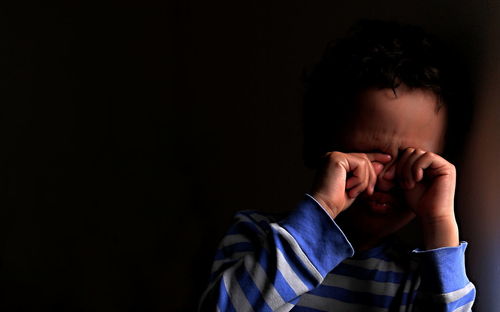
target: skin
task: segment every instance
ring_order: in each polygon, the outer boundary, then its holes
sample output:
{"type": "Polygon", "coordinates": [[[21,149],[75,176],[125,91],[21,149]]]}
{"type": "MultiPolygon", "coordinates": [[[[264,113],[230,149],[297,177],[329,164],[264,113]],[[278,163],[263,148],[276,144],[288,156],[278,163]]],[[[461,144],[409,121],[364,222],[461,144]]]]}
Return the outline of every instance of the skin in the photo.
{"type": "Polygon", "coordinates": [[[379,244],[382,239],[398,231],[416,217],[422,229],[424,248],[429,249],[459,245],[458,229],[454,213],[454,198],[456,178],[455,167],[441,156],[446,125],[446,112],[444,107],[437,109],[437,97],[430,91],[419,89],[411,89],[402,85],[395,90],[370,88],[360,93],[357,99],[358,110],[355,119],[351,121],[338,140],[343,151],[328,152],[324,158],[324,165],[317,173],[311,194],[334,219],[339,218],[355,248],[359,250],[369,249],[379,244]]]}

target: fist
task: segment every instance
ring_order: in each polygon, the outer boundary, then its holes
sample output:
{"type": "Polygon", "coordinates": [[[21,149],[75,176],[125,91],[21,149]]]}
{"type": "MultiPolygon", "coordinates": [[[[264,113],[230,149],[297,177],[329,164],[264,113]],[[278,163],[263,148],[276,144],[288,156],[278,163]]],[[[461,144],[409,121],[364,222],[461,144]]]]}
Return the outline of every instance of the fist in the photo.
{"type": "Polygon", "coordinates": [[[365,192],[369,195],[373,194],[378,175],[386,164],[391,161],[391,156],[387,154],[377,153],[343,153],[337,151],[327,153],[324,157],[324,163],[322,168],[318,171],[314,181],[312,195],[327,211],[334,218],[341,212],[345,210],[352,204],[359,194],[365,192]]]}
{"type": "Polygon", "coordinates": [[[407,148],[401,155],[398,161],[396,169],[396,175],[399,179],[399,183],[405,194],[407,204],[416,214],[420,219],[432,222],[447,219],[454,219],[454,199],[456,180],[456,170],[454,166],[442,157],[434,153],[425,151],[421,149],[407,148]]]}

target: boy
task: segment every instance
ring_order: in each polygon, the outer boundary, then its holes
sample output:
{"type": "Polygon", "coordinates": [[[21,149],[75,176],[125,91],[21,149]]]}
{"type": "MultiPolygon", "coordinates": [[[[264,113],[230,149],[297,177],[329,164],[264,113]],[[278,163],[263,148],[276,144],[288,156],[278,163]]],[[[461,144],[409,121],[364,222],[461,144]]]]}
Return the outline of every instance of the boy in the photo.
{"type": "Polygon", "coordinates": [[[323,59],[308,78],[305,99],[305,163],[318,171],[312,189],[293,212],[281,219],[255,212],[241,212],[220,245],[212,269],[211,281],[200,306],[202,310],[237,311],[470,311],[475,297],[475,289],[466,276],[464,262],[465,242],[460,242],[454,213],[455,167],[443,157],[449,112],[453,104],[453,77],[445,64],[446,58],[427,34],[418,28],[389,22],[361,21],[352,30],[350,35],[327,49],[323,59]],[[420,226],[422,239],[420,248],[408,250],[394,239],[394,235],[415,218],[420,226]]]}

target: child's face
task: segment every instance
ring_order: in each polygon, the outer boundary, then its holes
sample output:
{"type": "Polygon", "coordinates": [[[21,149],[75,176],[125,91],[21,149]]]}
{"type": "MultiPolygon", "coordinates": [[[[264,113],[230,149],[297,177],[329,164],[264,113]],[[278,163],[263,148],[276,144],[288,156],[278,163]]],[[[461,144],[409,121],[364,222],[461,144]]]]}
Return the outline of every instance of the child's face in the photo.
{"type": "Polygon", "coordinates": [[[436,153],[442,152],[444,135],[446,124],[446,112],[444,107],[437,111],[437,98],[432,92],[418,89],[412,90],[403,85],[396,90],[397,98],[391,89],[369,89],[361,93],[358,98],[359,110],[355,120],[348,125],[341,146],[346,150],[342,152],[382,152],[392,155],[392,161],[386,165],[379,175],[373,196],[362,196],[355,201],[352,207],[345,211],[355,216],[355,222],[369,234],[384,237],[398,230],[414,218],[414,214],[405,205],[403,194],[398,185],[398,177],[395,171],[399,153],[409,147],[417,148],[436,153]],[[386,209],[380,209],[381,203],[385,204],[386,209]]]}

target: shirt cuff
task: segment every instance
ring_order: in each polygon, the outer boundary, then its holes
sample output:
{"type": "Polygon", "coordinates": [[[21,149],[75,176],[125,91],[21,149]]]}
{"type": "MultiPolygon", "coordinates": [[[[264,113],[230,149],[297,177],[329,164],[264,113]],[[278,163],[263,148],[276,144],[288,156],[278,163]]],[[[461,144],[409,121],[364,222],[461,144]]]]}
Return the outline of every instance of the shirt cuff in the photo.
{"type": "Polygon", "coordinates": [[[353,256],[354,250],[347,238],[332,218],[312,196],[306,194],[305,198],[301,201],[296,209],[286,218],[278,223],[289,232],[295,239],[309,259],[324,278],[334,267],[347,258],[353,256]]]}
{"type": "Polygon", "coordinates": [[[461,242],[459,246],[455,247],[446,247],[428,250],[415,249],[412,253],[416,256],[421,265],[421,287],[422,291],[440,293],[448,293],[462,288],[469,283],[465,269],[465,250],[467,246],[467,242],[461,242]]]}

